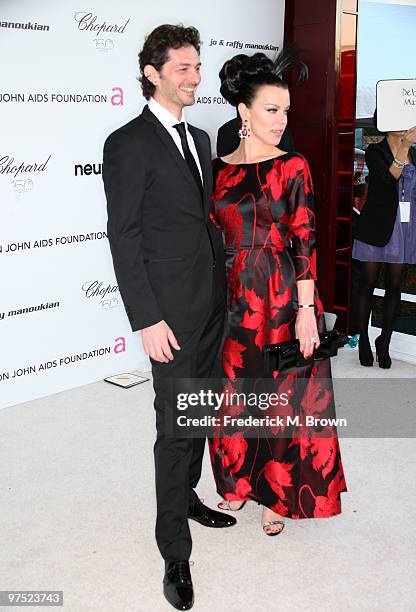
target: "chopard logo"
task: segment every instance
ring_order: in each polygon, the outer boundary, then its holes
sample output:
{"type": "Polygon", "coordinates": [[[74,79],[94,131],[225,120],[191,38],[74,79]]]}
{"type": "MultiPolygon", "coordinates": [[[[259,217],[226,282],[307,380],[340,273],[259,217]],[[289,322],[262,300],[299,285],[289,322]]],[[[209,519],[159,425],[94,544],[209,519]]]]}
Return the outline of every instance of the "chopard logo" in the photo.
{"type": "Polygon", "coordinates": [[[87,299],[98,298],[102,310],[108,311],[119,306],[119,299],[115,294],[119,292],[118,286],[109,284],[107,286],[103,286],[103,282],[95,280],[96,281],[87,281],[82,285],[82,289],[87,299]]]}
{"type": "Polygon", "coordinates": [[[51,158],[51,154],[44,162],[40,163],[35,162],[29,163],[22,162],[19,166],[15,161],[14,158],[6,155],[0,158],[0,174],[5,175],[12,175],[15,179],[20,174],[25,173],[44,172],[48,163],[51,158]]]}
{"type": "Polygon", "coordinates": [[[97,297],[103,299],[109,294],[118,292],[119,290],[118,286],[109,284],[105,288],[102,281],[94,280],[96,281],[89,281],[85,282],[82,286],[82,290],[84,293],[86,298],[92,298],[97,297]]]}
{"type": "Polygon", "coordinates": [[[116,33],[121,34],[125,33],[126,28],[130,20],[130,17],[123,25],[113,24],[108,24],[106,21],[98,22],[97,17],[90,12],[77,12],[74,16],[75,21],[78,23],[78,29],[82,31],[92,32],[98,35],[104,33],[116,33]]]}

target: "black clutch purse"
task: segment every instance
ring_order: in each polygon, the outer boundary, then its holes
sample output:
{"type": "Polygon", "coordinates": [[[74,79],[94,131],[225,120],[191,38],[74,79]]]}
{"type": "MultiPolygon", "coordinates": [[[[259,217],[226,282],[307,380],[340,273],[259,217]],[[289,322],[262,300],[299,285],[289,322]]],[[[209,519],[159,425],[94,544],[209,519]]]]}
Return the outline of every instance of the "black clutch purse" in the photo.
{"type": "Polygon", "coordinates": [[[340,338],[340,335],[335,329],[320,336],[320,344],[319,348],[314,350],[313,354],[310,358],[305,359],[300,351],[300,345],[298,340],[284,342],[277,344],[267,345],[263,347],[264,367],[265,373],[269,374],[276,370],[279,371],[295,367],[300,367],[310,365],[315,361],[321,361],[337,355],[340,338]]]}

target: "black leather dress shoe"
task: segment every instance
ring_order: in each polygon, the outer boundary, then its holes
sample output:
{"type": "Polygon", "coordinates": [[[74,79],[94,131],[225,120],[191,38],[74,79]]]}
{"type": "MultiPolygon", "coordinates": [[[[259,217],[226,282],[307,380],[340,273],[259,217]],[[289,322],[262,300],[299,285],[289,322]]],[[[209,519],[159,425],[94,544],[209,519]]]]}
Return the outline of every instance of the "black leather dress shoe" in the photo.
{"type": "Polygon", "coordinates": [[[174,607],[179,610],[188,610],[192,608],[194,601],[194,597],[192,581],[190,571],[189,562],[185,560],[183,561],[175,561],[167,563],[163,584],[163,588],[164,594],[168,602],[174,607]]]}
{"type": "Polygon", "coordinates": [[[194,520],[203,525],[209,527],[218,528],[229,527],[235,525],[237,521],[234,517],[211,509],[204,505],[201,500],[197,499],[189,508],[188,518],[194,520]]]}

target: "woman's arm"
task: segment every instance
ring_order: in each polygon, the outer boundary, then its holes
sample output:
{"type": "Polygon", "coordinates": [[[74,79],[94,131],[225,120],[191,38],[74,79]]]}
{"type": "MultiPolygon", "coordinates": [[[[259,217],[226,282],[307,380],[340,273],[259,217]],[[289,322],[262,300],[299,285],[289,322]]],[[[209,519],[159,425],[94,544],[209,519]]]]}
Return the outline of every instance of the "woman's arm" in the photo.
{"type": "Polygon", "coordinates": [[[409,150],[412,145],[416,140],[416,126],[407,131],[404,136],[402,140],[399,148],[396,154],[395,159],[389,169],[390,172],[394,177],[397,181],[399,179],[402,173],[404,165],[400,168],[400,164],[405,164],[408,158],[409,150]]]}
{"type": "Polygon", "coordinates": [[[297,282],[298,301],[299,305],[312,305],[305,307],[300,307],[297,314],[295,327],[296,335],[300,342],[300,350],[306,359],[312,355],[314,348],[318,348],[320,343],[316,320],[314,304],[314,280],[301,280],[297,282]],[[316,339],[315,345],[310,340],[312,337],[316,339]]]}
{"type": "Polygon", "coordinates": [[[315,347],[319,347],[319,336],[314,305],[314,296],[316,273],[315,224],[315,207],[312,181],[307,161],[302,157],[294,157],[287,162],[285,170],[287,178],[287,190],[288,206],[290,215],[289,226],[292,247],[291,251],[296,275],[299,308],[297,313],[295,327],[296,336],[299,340],[301,352],[306,359],[311,356],[315,347]],[[311,338],[316,338],[316,343],[311,342],[311,338]]]}
{"type": "Polygon", "coordinates": [[[366,164],[370,172],[378,177],[382,181],[387,184],[395,183],[400,177],[402,173],[403,167],[397,167],[402,163],[406,162],[408,157],[409,149],[416,140],[416,127],[410,129],[406,132],[398,150],[396,154],[396,160],[400,163],[396,165],[394,162],[389,166],[385,159],[381,156],[379,148],[371,145],[370,144],[366,150],[365,155],[366,164]]]}

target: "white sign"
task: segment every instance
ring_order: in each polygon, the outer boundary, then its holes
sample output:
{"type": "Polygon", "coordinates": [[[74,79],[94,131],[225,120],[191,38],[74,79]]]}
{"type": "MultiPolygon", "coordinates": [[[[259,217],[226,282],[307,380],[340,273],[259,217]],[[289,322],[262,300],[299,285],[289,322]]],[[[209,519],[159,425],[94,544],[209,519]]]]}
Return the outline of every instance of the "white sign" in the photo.
{"type": "Polygon", "coordinates": [[[416,79],[407,79],[403,80],[382,80],[378,81],[376,90],[377,106],[377,128],[382,132],[407,130],[416,125],[416,79]]]}

